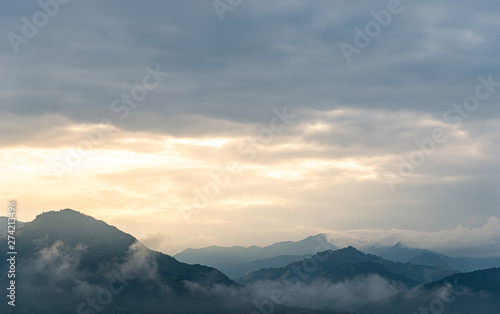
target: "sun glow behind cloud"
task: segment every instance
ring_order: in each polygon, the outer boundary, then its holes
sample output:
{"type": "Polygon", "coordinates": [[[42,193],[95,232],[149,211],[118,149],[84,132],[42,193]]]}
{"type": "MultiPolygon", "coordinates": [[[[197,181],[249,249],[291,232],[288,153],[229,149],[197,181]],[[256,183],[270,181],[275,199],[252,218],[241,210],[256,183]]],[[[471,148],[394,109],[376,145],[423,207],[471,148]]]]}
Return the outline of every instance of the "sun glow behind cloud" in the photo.
{"type": "MultiPolygon", "coordinates": [[[[119,225],[127,231],[138,236],[150,233],[146,217],[153,217],[164,228],[168,228],[170,238],[187,239],[193,227],[202,234],[222,240],[224,231],[241,224],[241,239],[263,224],[275,224],[285,215],[289,226],[300,226],[301,234],[306,235],[332,224],[341,229],[381,219],[380,212],[408,206],[421,206],[427,200],[401,201],[404,192],[393,193],[388,189],[385,174],[395,171],[399,156],[410,153],[416,147],[407,145],[409,130],[390,140],[377,134],[375,139],[384,149],[369,146],[374,139],[358,137],[359,132],[368,137],[372,136],[366,114],[353,110],[339,110],[332,113],[310,112],[302,113],[302,120],[322,122],[304,123],[298,122],[266,144],[258,140],[258,130],[249,143],[248,135],[233,132],[231,137],[218,136],[186,137],[149,132],[135,132],[97,124],[77,124],[53,125],[42,131],[54,135],[44,141],[40,139],[35,145],[9,145],[0,150],[0,166],[11,179],[2,181],[0,188],[3,194],[17,196],[28,209],[20,213],[20,220],[32,220],[40,211],[71,207],[119,225]],[[196,198],[215,187],[217,194],[209,197],[202,208],[193,207],[196,198]],[[227,174],[226,169],[229,162],[238,163],[239,173],[227,174]],[[78,152],[78,143],[87,139],[92,144],[88,150],[78,152]],[[81,160],[73,167],[68,166],[68,158],[73,158],[76,152],[81,160]],[[252,142],[255,156],[242,153],[242,147],[249,149],[252,142]],[[97,129],[106,129],[101,136],[88,137],[97,129]],[[313,220],[317,216],[324,216],[322,224],[313,220]],[[59,174],[57,166],[66,168],[59,174]],[[140,222],[133,228],[133,220],[140,222]],[[301,214],[310,211],[310,216],[301,214]]],[[[458,154],[471,160],[485,160],[485,142],[470,141],[453,128],[448,128],[450,137],[446,150],[436,153],[427,166],[431,168],[441,164],[450,166],[449,155],[458,154]]],[[[421,171],[399,184],[402,189],[413,184],[464,184],[472,178],[466,173],[457,173],[440,166],[440,172],[421,171]]],[[[402,127],[401,116],[410,121],[417,121],[416,127],[423,130],[437,126],[448,127],[442,122],[417,113],[406,113],[393,120],[382,114],[375,113],[368,118],[384,120],[384,131],[393,135],[393,129],[402,127]]],[[[297,228],[286,228],[291,235],[297,228]]]]}
{"type": "Polygon", "coordinates": [[[165,141],[168,143],[178,144],[177,143],[188,145],[217,147],[219,148],[224,146],[224,144],[228,143],[232,140],[228,139],[223,139],[219,138],[217,139],[169,139],[165,141]]]}
{"type": "MultiPolygon", "coordinates": [[[[0,106],[0,192],[7,198],[17,198],[20,204],[19,219],[32,220],[39,212],[69,207],[106,220],[138,237],[148,234],[163,234],[171,240],[172,251],[187,246],[222,244],[266,244],[283,239],[299,239],[323,229],[388,229],[437,230],[461,224],[481,225],[498,211],[500,125],[497,89],[470,118],[457,125],[443,118],[443,114],[475,91],[479,75],[498,78],[498,13],[489,5],[445,0],[418,5],[391,22],[396,27],[388,27],[348,64],[338,46],[343,41],[353,42],[354,26],[366,25],[370,10],[380,11],[388,2],[274,1],[250,1],[229,14],[225,23],[220,23],[210,1],[157,1],[147,5],[112,1],[90,3],[74,2],[15,55],[6,44],[0,52],[1,75],[0,106]],[[111,108],[111,104],[143,81],[145,67],[158,67],[171,74],[125,117],[111,108]],[[418,147],[414,141],[427,139],[434,128],[442,128],[449,137],[411,173],[398,181],[393,192],[387,182],[418,147]],[[269,142],[258,138],[269,131],[276,111],[284,108],[295,115],[282,131],[273,133],[269,142]],[[203,196],[207,199],[202,209],[192,205],[203,196]],[[237,164],[238,173],[228,174],[229,163],[237,164]]],[[[18,31],[21,16],[32,16],[39,5],[12,2],[0,23],[5,30],[18,31]]]]}

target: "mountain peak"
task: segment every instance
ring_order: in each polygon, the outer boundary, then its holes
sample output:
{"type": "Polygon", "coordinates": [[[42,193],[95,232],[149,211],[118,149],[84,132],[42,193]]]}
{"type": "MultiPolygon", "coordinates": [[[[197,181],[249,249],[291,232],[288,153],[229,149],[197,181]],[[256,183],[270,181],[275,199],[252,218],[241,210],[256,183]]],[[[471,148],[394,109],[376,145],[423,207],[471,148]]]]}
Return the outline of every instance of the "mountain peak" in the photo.
{"type": "Polygon", "coordinates": [[[334,253],[341,254],[349,254],[354,255],[352,254],[359,256],[364,256],[368,255],[366,254],[352,246],[347,246],[347,247],[334,251],[334,253]]]}
{"type": "Polygon", "coordinates": [[[42,213],[37,215],[35,219],[50,217],[60,216],[64,215],[68,217],[72,216],[73,217],[79,217],[83,218],[85,217],[94,219],[94,218],[81,212],[74,210],[70,208],[66,208],[58,211],[53,210],[55,211],[42,212],[42,213]]]}
{"type": "Polygon", "coordinates": [[[40,242],[51,245],[59,241],[67,245],[74,247],[78,245],[83,245],[86,249],[86,255],[90,258],[108,255],[123,256],[131,245],[137,240],[134,237],[119,230],[115,227],[80,212],[68,208],[57,211],[45,212],[37,216],[35,220],[25,225],[22,232],[24,241],[20,244],[26,251],[40,244],[40,242]]]}
{"type": "Polygon", "coordinates": [[[360,252],[362,252],[356,249],[356,248],[352,246],[347,246],[349,247],[344,248],[344,250],[355,251],[360,252]]]}
{"type": "Polygon", "coordinates": [[[409,262],[413,264],[420,265],[430,265],[442,267],[446,269],[453,269],[451,266],[444,261],[436,254],[429,252],[423,252],[418,255],[410,260],[409,262]]]}
{"type": "Polygon", "coordinates": [[[318,253],[311,258],[315,258],[316,255],[316,260],[323,260],[323,256],[326,254],[328,256],[326,262],[328,264],[335,265],[339,265],[345,263],[351,263],[368,262],[373,261],[379,258],[370,254],[366,254],[358,250],[352,246],[349,246],[344,248],[336,250],[327,250],[318,253]]]}

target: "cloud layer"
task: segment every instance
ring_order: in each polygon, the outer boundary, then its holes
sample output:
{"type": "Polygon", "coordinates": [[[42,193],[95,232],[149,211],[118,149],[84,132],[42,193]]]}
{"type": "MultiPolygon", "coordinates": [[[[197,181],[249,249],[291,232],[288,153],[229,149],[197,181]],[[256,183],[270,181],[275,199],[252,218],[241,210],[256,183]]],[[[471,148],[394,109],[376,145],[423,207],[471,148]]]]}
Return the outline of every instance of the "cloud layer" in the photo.
{"type": "Polygon", "coordinates": [[[42,211],[71,207],[113,223],[138,237],[161,234],[172,239],[171,244],[158,246],[172,254],[186,246],[267,244],[284,239],[298,239],[322,230],[381,229],[404,229],[431,232],[463,224],[473,228],[498,215],[499,127],[498,94],[500,90],[498,12],[495,1],[400,1],[400,13],[392,15],[390,22],[348,63],[340,47],[343,42],[354,46],[358,28],[366,32],[366,25],[388,7],[389,1],[334,2],[328,1],[246,1],[225,14],[222,22],[210,1],[199,0],[175,3],[118,1],[96,2],[72,1],[59,8],[33,36],[26,36],[26,22],[43,9],[38,3],[13,3],[1,13],[0,65],[4,74],[0,79],[0,165],[6,174],[0,183],[0,194],[17,199],[24,209],[19,212],[21,220],[29,220],[42,211]],[[437,128],[446,139],[425,156],[420,144],[431,138],[437,128]],[[481,101],[475,110],[464,111],[480,83],[491,76],[492,84],[480,88],[481,101]],[[402,176],[402,168],[416,153],[425,158],[402,176]],[[21,44],[12,44],[12,33],[26,38],[21,44]],[[275,110],[295,116],[282,121],[275,110]],[[236,166],[227,182],[228,165],[236,166]],[[151,69],[165,74],[154,76],[151,69]]]}
{"type": "Polygon", "coordinates": [[[467,256],[496,257],[500,257],[500,223],[497,217],[493,217],[488,220],[484,226],[472,228],[461,225],[454,228],[450,228],[433,232],[426,232],[396,229],[386,230],[355,230],[339,232],[330,232],[328,238],[331,243],[339,247],[343,247],[351,245],[361,249],[372,247],[387,246],[391,246],[399,244],[405,247],[412,248],[428,249],[455,256],[467,256]]]}

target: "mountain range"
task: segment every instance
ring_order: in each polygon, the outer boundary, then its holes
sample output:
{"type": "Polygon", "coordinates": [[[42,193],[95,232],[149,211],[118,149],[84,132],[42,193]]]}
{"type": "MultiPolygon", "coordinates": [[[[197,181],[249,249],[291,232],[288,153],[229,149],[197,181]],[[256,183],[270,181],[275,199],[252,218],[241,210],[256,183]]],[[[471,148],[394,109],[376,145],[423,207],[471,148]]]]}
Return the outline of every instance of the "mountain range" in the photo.
{"type": "MultiPolygon", "coordinates": [[[[255,246],[247,247],[238,246],[228,247],[212,246],[199,249],[187,249],[175,255],[178,260],[188,263],[198,263],[214,267],[222,271],[232,279],[236,279],[244,275],[261,268],[285,266],[289,263],[302,260],[321,250],[334,250],[340,248],[329,242],[327,234],[318,234],[299,241],[278,242],[268,246],[262,247],[255,246]],[[279,264],[279,260],[284,261],[279,264]]],[[[375,246],[364,248],[364,252],[375,255],[391,261],[398,262],[441,267],[451,270],[463,272],[478,270],[500,266],[500,258],[496,257],[492,258],[452,257],[429,250],[405,247],[398,243],[392,246],[375,246]]]]}
{"type": "Polygon", "coordinates": [[[404,247],[399,243],[393,246],[387,246],[371,247],[364,249],[368,253],[374,254],[393,261],[416,263],[426,265],[449,267],[451,269],[464,272],[496,267],[500,265],[500,258],[498,257],[485,258],[471,257],[452,257],[425,249],[411,248],[404,247]]]}
{"type": "Polygon", "coordinates": [[[265,267],[281,266],[311,256],[315,253],[331,249],[337,249],[337,247],[327,241],[326,235],[320,234],[315,236],[311,236],[296,242],[291,241],[279,242],[264,247],[254,246],[246,247],[238,246],[228,247],[212,246],[200,249],[187,249],[173,256],[180,261],[187,263],[197,263],[214,267],[222,271],[230,277],[234,279],[242,276],[252,271],[265,267]]]}
{"type": "MultiPolygon", "coordinates": [[[[66,209],[56,212],[49,212],[39,215],[31,222],[18,229],[16,233],[16,266],[15,279],[17,298],[17,303],[15,308],[2,301],[0,305],[1,313],[137,313],[250,313],[256,309],[251,291],[233,281],[217,269],[206,266],[183,263],[168,255],[150,250],[131,236],[106,223],[70,209],[66,209]]],[[[333,313],[327,312],[294,308],[276,304],[273,309],[274,313],[333,313]]],[[[9,263],[7,259],[0,260],[1,282],[8,283],[11,278],[7,278],[9,263]]],[[[0,239],[0,246],[7,247],[7,237],[3,235],[0,239]]]]}
{"type": "Polygon", "coordinates": [[[260,280],[277,280],[285,273],[293,273],[295,269],[307,268],[307,265],[314,265],[315,271],[305,271],[304,282],[310,282],[319,279],[325,279],[333,283],[349,280],[361,274],[375,274],[386,279],[402,283],[410,287],[429,282],[440,280],[455,273],[454,271],[440,267],[435,266],[415,265],[407,263],[397,263],[369,254],[362,253],[353,247],[349,247],[335,251],[329,250],[316,254],[310,258],[300,261],[292,263],[284,267],[272,268],[265,268],[242,277],[237,281],[246,284],[260,280]]]}
{"type": "MultiPolygon", "coordinates": [[[[500,306],[500,268],[492,268],[463,273],[455,268],[458,262],[443,255],[429,251],[404,248],[400,246],[378,249],[380,254],[368,254],[353,247],[338,248],[327,242],[324,233],[296,242],[281,242],[265,247],[211,247],[197,250],[189,249],[173,257],[149,249],[132,236],[104,222],[70,209],[40,214],[32,221],[18,228],[16,233],[15,282],[17,298],[15,308],[0,302],[0,313],[183,313],[234,313],[265,314],[295,313],[312,314],[354,313],[363,314],[394,313],[469,313],[497,313],[500,306]],[[396,261],[383,257],[391,255],[408,261],[396,261]],[[232,270],[230,279],[223,271],[232,270]]],[[[3,258],[0,262],[0,282],[11,283],[7,275],[11,262],[3,258]]],[[[0,237],[0,246],[7,247],[7,235],[0,237]]]]}
{"type": "Polygon", "coordinates": [[[461,273],[438,266],[417,265],[408,263],[395,262],[370,254],[366,254],[352,247],[321,252],[309,258],[289,264],[283,267],[265,268],[240,277],[237,281],[261,293],[262,298],[272,290],[284,294],[283,304],[329,310],[340,310],[363,314],[400,313],[443,313],[445,309],[450,313],[485,313],[490,314],[497,313],[500,306],[500,268],[495,268],[465,273],[461,273]]]}

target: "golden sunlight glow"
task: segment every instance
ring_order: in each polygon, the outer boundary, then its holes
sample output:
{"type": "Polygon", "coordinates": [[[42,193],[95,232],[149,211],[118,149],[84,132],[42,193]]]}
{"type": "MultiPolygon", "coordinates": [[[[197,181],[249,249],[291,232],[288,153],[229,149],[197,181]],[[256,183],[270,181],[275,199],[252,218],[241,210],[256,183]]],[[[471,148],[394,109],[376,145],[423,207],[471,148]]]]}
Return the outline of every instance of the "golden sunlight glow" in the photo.
{"type": "MultiPolygon", "coordinates": [[[[258,218],[265,216],[268,221],[279,221],[280,215],[289,215],[293,225],[303,224],[304,217],[300,214],[308,204],[317,204],[307,210],[323,210],[327,207],[336,209],[330,213],[332,221],[349,216],[350,211],[366,209],[366,199],[360,200],[357,195],[360,191],[375,198],[389,192],[384,174],[395,170],[400,154],[391,151],[367,156],[360,153],[333,149],[331,145],[322,145],[308,137],[324,132],[334,137],[337,131],[333,122],[321,118],[312,124],[304,123],[296,135],[279,137],[265,145],[257,141],[253,152],[247,145],[243,154],[237,150],[242,137],[179,137],[143,132],[131,132],[115,128],[92,145],[81,151],[75,145],[86,138],[85,134],[108,126],[75,124],[70,127],[54,127],[51,138],[33,145],[0,148],[0,166],[6,179],[0,182],[0,193],[22,200],[24,210],[19,212],[20,220],[29,221],[42,211],[55,210],[68,207],[80,210],[97,218],[116,222],[121,228],[138,236],[150,233],[149,220],[153,216],[158,229],[167,228],[171,238],[186,239],[190,237],[189,230],[214,230],[214,225],[229,228],[245,225],[250,220],[254,226],[262,222],[258,218]],[[233,161],[238,163],[238,173],[230,173],[226,165],[233,161]],[[144,222],[143,227],[135,227],[136,220],[144,222]]],[[[451,141],[448,149],[433,157],[433,162],[443,158],[449,160],[458,155],[476,160],[484,157],[484,147],[482,142],[471,143],[468,136],[460,137],[458,131],[449,135],[462,140],[457,144],[451,141]]],[[[441,178],[418,172],[413,177],[413,182],[424,183],[465,181],[468,177],[446,176],[441,178]]],[[[335,116],[348,114],[357,115],[356,111],[335,110],[324,116],[335,116]]],[[[421,126],[436,126],[436,121],[424,117],[420,119],[410,118],[422,122],[421,126]]],[[[245,232],[255,232],[250,226],[245,232]]]]}
{"type": "Polygon", "coordinates": [[[203,146],[208,146],[221,148],[222,147],[227,143],[231,141],[230,139],[220,139],[222,138],[216,139],[187,139],[183,138],[177,139],[173,138],[175,139],[169,139],[165,141],[168,143],[172,143],[176,144],[176,143],[188,145],[203,146]]]}
{"type": "Polygon", "coordinates": [[[331,130],[331,125],[327,123],[321,121],[319,122],[312,123],[307,127],[306,132],[318,133],[321,132],[327,132],[331,130]]]}

